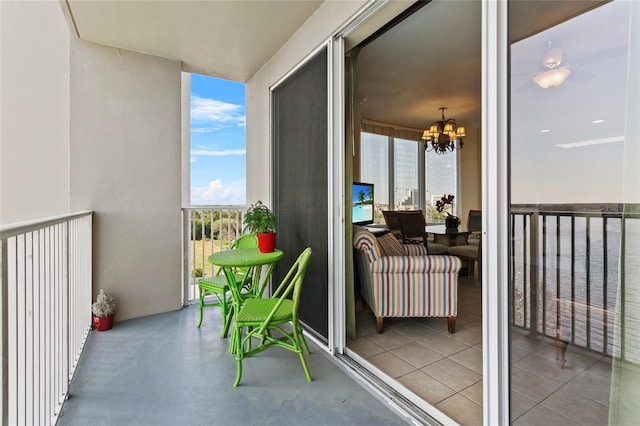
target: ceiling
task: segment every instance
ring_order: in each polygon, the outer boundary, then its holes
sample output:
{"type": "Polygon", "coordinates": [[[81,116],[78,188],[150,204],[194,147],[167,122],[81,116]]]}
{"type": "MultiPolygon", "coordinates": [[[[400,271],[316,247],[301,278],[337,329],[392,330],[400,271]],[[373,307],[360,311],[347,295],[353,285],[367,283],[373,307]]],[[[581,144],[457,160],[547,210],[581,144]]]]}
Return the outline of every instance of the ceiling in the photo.
{"type": "Polygon", "coordinates": [[[75,25],[76,35],[83,40],[129,50],[182,61],[184,71],[209,75],[235,81],[245,82],[255,74],[317,9],[323,1],[306,0],[302,1],[247,0],[241,1],[202,1],[184,0],[162,1],[76,0],[62,0],[70,22],[75,25]]]}
{"type": "MultiPolygon", "coordinates": [[[[84,40],[181,61],[183,70],[243,82],[248,81],[319,7],[322,1],[300,0],[191,1],[183,0],[168,1],[62,0],[66,12],[79,37],[84,40]]],[[[421,129],[440,117],[439,107],[448,107],[445,117],[454,119],[469,130],[481,125],[481,0],[433,0],[373,40],[366,43],[359,55],[359,74],[357,90],[363,116],[367,119],[392,123],[400,126],[421,129]]],[[[602,3],[598,0],[563,2],[555,0],[512,0],[509,4],[511,40],[521,40],[602,3]]],[[[519,74],[533,73],[543,51],[542,47],[521,51],[518,59],[524,66],[519,74]]],[[[410,0],[394,0],[384,9],[397,13],[413,4],[410,0]]],[[[574,49],[584,49],[586,44],[575,43],[574,49]]],[[[571,53],[578,58],[583,53],[576,50],[571,53]]],[[[379,28],[381,22],[369,32],[379,28]]]]}
{"type": "Polygon", "coordinates": [[[446,116],[454,118],[467,128],[480,125],[481,77],[481,1],[444,1],[434,0],[411,15],[376,39],[364,46],[358,56],[359,69],[357,90],[358,98],[361,103],[361,113],[364,118],[419,129],[440,118],[439,107],[447,107],[446,116]],[[455,26],[450,18],[455,16],[455,26]]]}
{"type": "MultiPolygon", "coordinates": [[[[440,107],[447,107],[445,114],[447,118],[455,118],[458,125],[466,126],[467,130],[481,127],[481,0],[432,0],[376,39],[363,47],[358,56],[359,72],[358,76],[357,99],[361,104],[361,113],[364,118],[410,128],[423,129],[441,117],[440,107]]],[[[510,38],[512,42],[528,38],[544,29],[555,25],[603,3],[599,0],[585,0],[578,2],[540,1],[524,1],[517,0],[509,2],[510,38]]],[[[538,49],[530,49],[525,61],[530,68],[528,75],[532,78],[544,48],[542,44],[538,49]]],[[[582,52],[574,52],[578,57],[582,52]]]]}

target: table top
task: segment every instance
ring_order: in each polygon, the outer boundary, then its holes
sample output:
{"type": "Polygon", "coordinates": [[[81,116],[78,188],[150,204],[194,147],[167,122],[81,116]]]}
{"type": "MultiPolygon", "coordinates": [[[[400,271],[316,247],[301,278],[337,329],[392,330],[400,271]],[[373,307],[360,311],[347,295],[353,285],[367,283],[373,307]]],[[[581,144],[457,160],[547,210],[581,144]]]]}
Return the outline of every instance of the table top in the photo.
{"type": "Polygon", "coordinates": [[[466,231],[462,231],[458,229],[451,229],[446,227],[446,225],[427,225],[424,230],[428,233],[443,235],[450,235],[465,234],[469,233],[466,231]]]}
{"type": "Polygon", "coordinates": [[[270,253],[261,253],[258,248],[240,248],[236,249],[232,249],[211,254],[208,258],[212,264],[223,267],[248,267],[273,263],[279,260],[283,257],[283,253],[281,250],[277,249],[270,253]]]}

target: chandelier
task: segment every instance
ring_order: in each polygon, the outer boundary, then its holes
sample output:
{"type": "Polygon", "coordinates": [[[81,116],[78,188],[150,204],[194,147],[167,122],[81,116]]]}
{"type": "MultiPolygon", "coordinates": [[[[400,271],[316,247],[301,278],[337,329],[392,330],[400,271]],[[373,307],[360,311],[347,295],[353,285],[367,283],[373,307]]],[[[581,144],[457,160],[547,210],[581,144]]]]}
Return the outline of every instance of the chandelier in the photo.
{"type": "Polygon", "coordinates": [[[460,150],[463,146],[463,137],[466,136],[465,128],[461,126],[457,126],[455,119],[451,118],[445,120],[444,112],[448,107],[441,107],[442,119],[431,124],[429,129],[423,131],[422,139],[426,141],[426,152],[434,151],[439,154],[444,154],[448,151],[460,150]]]}

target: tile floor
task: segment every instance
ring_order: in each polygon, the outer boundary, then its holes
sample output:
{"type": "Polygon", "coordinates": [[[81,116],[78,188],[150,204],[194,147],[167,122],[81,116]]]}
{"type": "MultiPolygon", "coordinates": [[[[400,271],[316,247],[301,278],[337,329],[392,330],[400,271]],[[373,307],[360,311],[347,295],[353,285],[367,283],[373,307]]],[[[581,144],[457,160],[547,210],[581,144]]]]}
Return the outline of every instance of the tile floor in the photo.
{"type": "MultiPolygon", "coordinates": [[[[382,335],[375,332],[375,319],[370,311],[360,310],[357,314],[358,338],[347,341],[347,346],[410,390],[462,425],[482,425],[482,336],[481,287],[477,279],[462,276],[459,281],[459,305],[456,332],[449,335],[445,318],[386,318],[382,335]]],[[[601,425],[607,423],[611,364],[610,359],[569,348],[566,356],[567,362],[564,369],[559,369],[556,360],[556,348],[553,342],[530,338],[519,330],[513,330],[511,346],[511,417],[513,425],[601,425]]]]}

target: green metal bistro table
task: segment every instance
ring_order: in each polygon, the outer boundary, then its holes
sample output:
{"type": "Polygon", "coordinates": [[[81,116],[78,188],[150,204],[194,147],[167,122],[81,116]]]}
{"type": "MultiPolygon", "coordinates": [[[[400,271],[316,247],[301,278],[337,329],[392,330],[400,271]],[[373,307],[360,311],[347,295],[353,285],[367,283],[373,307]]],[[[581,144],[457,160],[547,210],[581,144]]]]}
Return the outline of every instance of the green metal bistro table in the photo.
{"type": "MultiPolygon", "coordinates": [[[[236,249],[223,251],[211,254],[208,258],[209,262],[222,268],[229,285],[231,292],[231,308],[233,311],[232,315],[238,312],[244,301],[249,298],[258,298],[262,296],[276,263],[283,257],[283,252],[277,249],[270,253],[261,253],[258,248],[240,248],[236,249]],[[236,282],[234,270],[238,268],[249,269],[242,283],[236,282]],[[266,271],[263,275],[263,266],[267,267],[266,271]]],[[[229,351],[233,353],[235,339],[240,338],[232,332],[229,351]]]]}

